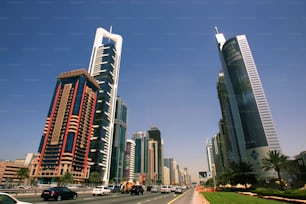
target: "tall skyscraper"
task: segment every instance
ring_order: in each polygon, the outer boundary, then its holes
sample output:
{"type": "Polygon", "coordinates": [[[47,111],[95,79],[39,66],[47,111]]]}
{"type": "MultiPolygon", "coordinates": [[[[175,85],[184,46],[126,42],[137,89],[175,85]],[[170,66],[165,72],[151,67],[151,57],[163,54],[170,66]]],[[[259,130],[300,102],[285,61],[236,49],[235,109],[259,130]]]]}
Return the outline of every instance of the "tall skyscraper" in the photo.
{"type": "Polygon", "coordinates": [[[137,181],[142,180],[143,180],[143,177],[145,177],[145,181],[148,173],[148,144],[149,136],[147,131],[138,131],[133,133],[133,137],[132,138],[136,145],[135,148],[135,178],[137,181]]]}
{"type": "Polygon", "coordinates": [[[173,163],[174,159],[169,157],[170,158],[164,158],[164,166],[169,168],[169,175],[170,183],[168,183],[172,185],[176,184],[174,182],[173,176],[174,178],[174,172],[173,163]]]}
{"type": "Polygon", "coordinates": [[[206,152],[207,156],[208,168],[209,171],[215,174],[215,167],[214,169],[215,163],[213,148],[213,145],[211,141],[207,140],[206,145],[206,152]]]}
{"type": "MultiPolygon", "coordinates": [[[[281,151],[278,139],[272,118],[270,110],[257,70],[248,42],[245,35],[238,35],[226,41],[223,34],[217,31],[216,36],[221,61],[223,69],[226,92],[231,113],[232,123],[235,129],[235,136],[237,139],[239,149],[242,159],[246,158],[253,166],[258,174],[259,175],[265,175],[260,165],[261,159],[266,157],[268,150],[274,150],[281,151]]],[[[225,124],[229,125],[228,117],[225,124]]]]}
{"type": "Polygon", "coordinates": [[[150,182],[150,184],[157,184],[158,174],[158,142],[153,140],[154,139],[150,139],[148,142],[148,178],[150,182]]]}
{"type": "Polygon", "coordinates": [[[157,183],[161,183],[163,180],[163,161],[164,163],[163,156],[163,142],[161,138],[161,134],[159,129],[156,127],[152,127],[148,132],[150,140],[156,141],[157,147],[157,154],[155,158],[157,166],[157,176],[156,181],[157,183]]]}
{"type": "Polygon", "coordinates": [[[133,182],[135,177],[135,144],[136,146],[135,141],[128,139],[127,138],[126,145],[125,159],[124,168],[124,179],[125,177],[128,181],[133,182]]]}
{"type": "Polygon", "coordinates": [[[48,112],[46,121],[38,152],[40,153],[33,163],[34,167],[31,173],[32,176],[39,179],[41,183],[51,183],[62,176],[68,171],[72,174],[74,180],[84,182],[89,176],[89,163],[88,154],[90,145],[90,141],[93,131],[92,124],[93,124],[97,93],[100,88],[99,85],[94,78],[90,76],[86,70],[76,70],[63,73],[58,76],[50,107],[48,112]]]}
{"type": "Polygon", "coordinates": [[[119,183],[124,177],[123,173],[124,169],[124,159],[126,146],[127,130],[127,106],[122,99],[123,98],[117,97],[116,107],[115,120],[115,125],[113,135],[112,154],[111,157],[110,178],[113,182],[119,183]]]}
{"type": "Polygon", "coordinates": [[[120,63],[122,44],[122,36],[109,32],[102,28],[97,28],[88,70],[91,76],[92,76],[99,82],[100,89],[98,94],[94,125],[94,134],[91,141],[91,149],[90,153],[91,163],[91,171],[95,171],[100,173],[101,179],[104,184],[107,185],[109,181],[112,148],[114,127],[117,90],[119,77],[120,63]]]}

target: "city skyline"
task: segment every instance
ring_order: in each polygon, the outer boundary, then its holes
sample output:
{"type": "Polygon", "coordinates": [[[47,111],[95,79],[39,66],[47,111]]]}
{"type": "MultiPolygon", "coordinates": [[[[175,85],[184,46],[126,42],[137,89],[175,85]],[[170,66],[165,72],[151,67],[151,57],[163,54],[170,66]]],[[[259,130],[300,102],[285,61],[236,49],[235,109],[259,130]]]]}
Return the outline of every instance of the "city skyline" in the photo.
{"type": "Polygon", "coordinates": [[[1,31],[0,36],[0,51],[2,75],[0,79],[2,97],[0,113],[1,128],[0,159],[14,159],[22,157],[29,152],[36,152],[43,128],[44,122],[53,91],[54,79],[59,73],[81,68],[87,69],[96,27],[108,28],[112,27],[112,31],[123,36],[123,43],[118,94],[126,102],[129,111],[128,126],[128,139],[136,131],[147,130],[154,126],[158,127],[164,140],[165,152],[164,157],[174,157],[182,168],[187,167],[195,178],[198,171],[207,170],[205,151],[205,142],[218,132],[218,122],[221,117],[217,97],[216,82],[221,65],[215,45],[214,34],[214,26],[218,26],[220,32],[225,33],[227,38],[246,33],[271,110],[282,151],[285,155],[293,156],[305,150],[306,114],[304,106],[306,98],[303,88],[306,87],[305,60],[306,45],[305,40],[306,30],[304,26],[306,19],[304,12],[306,3],[302,1],[289,2],[272,0],[256,2],[232,1],[221,1],[217,3],[210,1],[161,1],[153,3],[142,1],[132,1],[120,2],[112,1],[92,2],[88,3],[84,1],[72,2],[43,1],[39,2],[11,1],[2,1],[0,20],[1,31]]]}

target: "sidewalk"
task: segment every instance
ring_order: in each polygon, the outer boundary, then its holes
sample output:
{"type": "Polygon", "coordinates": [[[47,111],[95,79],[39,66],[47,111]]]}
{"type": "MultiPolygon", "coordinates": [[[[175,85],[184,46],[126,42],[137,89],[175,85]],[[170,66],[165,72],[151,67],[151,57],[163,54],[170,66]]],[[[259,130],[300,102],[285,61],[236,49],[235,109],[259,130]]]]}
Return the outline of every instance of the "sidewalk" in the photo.
{"type": "Polygon", "coordinates": [[[197,190],[199,189],[195,189],[194,192],[192,204],[209,204],[211,203],[207,200],[206,199],[201,193],[202,192],[197,190]]]}

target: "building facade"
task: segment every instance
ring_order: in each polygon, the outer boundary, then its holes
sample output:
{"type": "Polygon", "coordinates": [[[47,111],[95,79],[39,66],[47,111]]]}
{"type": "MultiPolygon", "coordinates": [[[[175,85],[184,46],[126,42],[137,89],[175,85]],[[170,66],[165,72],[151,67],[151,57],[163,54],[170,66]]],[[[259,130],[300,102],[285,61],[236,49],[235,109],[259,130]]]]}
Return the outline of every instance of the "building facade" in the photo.
{"type": "Polygon", "coordinates": [[[0,161],[0,185],[3,186],[5,187],[3,188],[7,188],[18,185],[25,185],[27,181],[28,180],[22,179],[20,182],[20,180],[16,174],[17,174],[20,169],[25,168],[29,168],[23,164],[25,163],[20,162],[4,161],[0,161]]]}
{"type": "Polygon", "coordinates": [[[208,166],[208,171],[212,172],[214,171],[215,161],[214,156],[213,145],[211,141],[209,140],[207,140],[206,145],[206,151],[208,166]]]}
{"type": "Polygon", "coordinates": [[[114,126],[115,124],[113,135],[112,152],[111,159],[110,176],[110,180],[116,183],[120,183],[120,182],[124,177],[124,159],[126,150],[127,128],[127,106],[122,99],[123,98],[117,97],[116,106],[115,119],[114,126]]]}
{"type": "Polygon", "coordinates": [[[155,178],[156,183],[160,184],[163,180],[163,169],[164,163],[163,165],[164,160],[163,155],[163,142],[161,136],[160,130],[156,127],[152,127],[148,132],[150,140],[150,141],[154,141],[156,142],[157,154],[154,158],[155,160],[155,164],[157,164],[156,173],[155,171],[156,176],[154,176],[155,178]]]}
{"type": "Polygon", "coordinates": [[[135,178],[135,144],[136,146],[135,141],[128,139],[126,142],[125,162],[124,165],[124,178],[130,182],[133,182],[135,178]]]}
{"type": "MultiPolygon", "coordinates": [[[[261,159],[266,157],[268,150],[274,150],[281,151],[278,139],[270,110],[259,76],[247,39],[245,35],[238,35],[226,41],[223,34],[217,32],[216,37],[222,66],[224,75],[224,83],[226,90],[228,105],[232,120],[231,122],[229,118],[225,118],[228,131],[233,127],[235,128],[236,145],[237,151],[243,161],[247,160],[252,164],[257,175],[266,176],[266,174],[260,166],[261,159]]],[[[230,138],[233,139],[232,135],[230,138]]]]}
{"type": "Polygon", "coordinates": [[[230,102],[226,86],[224,77],[224,73],[221,71],[218,76],[218,80],[217,87],[218,95],[222,117],[219,123],[219,133],[221,137],[220,139],[222,143],[224,151],[225,161],[224,160],[225,165],[224,168],[230,168],[229,164],[234,161],[234,162],[238,162],[245,161],[246,159],[245,143],[244,140],[239,140],[239,135],[241,138],[242,132],[241,134],[241,129],[236,128],[234,121],[234,117],[233,112],[231,108],[230,102]]]}
{"type": "MultiPolygon", "coordinates": [[[[169,157],[168,158],[164,158],[164,167],[167,167],[169,170],[169,178],[170,182],[169,183],[170,185],[174,185],[175,184],[174,177],[174,170],[173,163],[174,159],[169,157]]],[[[165,181],[165,178],[164,179],[165,181]]]]}
{"type": "Polygon", "coordinates": [[[34,166],[31,172],[31,176],[39,180],[40,183],[53,183],[56,179],[61,177],[67,172],[71,173],[74,179],[81,182],[88,178],[90,169],[88,156],[90,143],[93,131],[92,125],[94,118],[94,112],[96,104],[97,93],[99,86],[95,79],[90,76],[86,70],[81,69],[60,74],[57,78],[55,89],[47,116],[43,133],[38,151],[39,152],[33,160],[32,163],[34,166]]]}
{"type": "Polygon", "coordinates": [[[142,180],[146,181],[146,179],[148,172],[148,144],[149,136],[147,131],[138,131],[133,133],[132,139],[135,143],[135,177],[136,181],[142,180]]]}
{"type": "Polygon", "coordinates": [[[148,178],[149,184],[157,184],[158,174],[158,142],[151,139],[149,139],[148,144],[148,178]]]}
{"type": "Polygon", "coordinates": [[[106,185],[108,184],[110,175],[110,169],[112,149],[114,129],[116,102],[120,65],[122,42],[122,36],[109,32],[102,28],[97,28],[92,51],[88,72],[98,81],[100,88],[98,93],[97,104],[94,123],[94,134],[91,140],[90,156],[91,160],[91,171],[100,173],[101,181],[106,185]]]}

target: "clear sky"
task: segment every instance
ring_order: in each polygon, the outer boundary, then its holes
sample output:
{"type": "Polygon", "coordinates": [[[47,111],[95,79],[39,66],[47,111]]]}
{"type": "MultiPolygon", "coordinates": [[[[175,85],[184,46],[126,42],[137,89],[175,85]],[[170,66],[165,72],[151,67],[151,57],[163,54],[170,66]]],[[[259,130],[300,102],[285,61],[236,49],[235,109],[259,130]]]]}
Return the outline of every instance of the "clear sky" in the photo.
{"type": "Polygon", "coordinates": [[[88,67],[92,47],[96,28],[101,27],[107,29],[112,25],[112,32],[123,36],[123,48],[118,93],[128,105],[128,139],[134,131],[149,130],[153,125],[159,128],[164,139],[165,157],[172,157],[179,163],[181,168],[187,167],[196,179],[198,171],[207,170],[205,143],[218,132],[218,122],[221,117],[216,87],[218,73],[221,67],[214,35],[214,25],[228,38],[246,33],[271,110],[283,152],[290,157],[306,150],[306,70],[306,2],[302,0],[262,0],[256,1],[234,0],[219,1],[211,0],[161,0],[155,1],[101,0],[97,1],[75,0],[56,1],[52,0],[31,1],[21,0],[0,0],[0,91],[1,95],[0,106],[0,160],[22,158],[29,152],[37,152],[57,76],[62,72],[88,67]]]}

